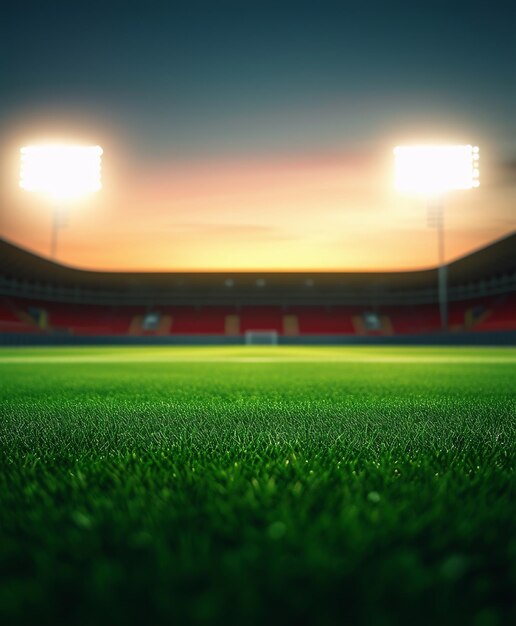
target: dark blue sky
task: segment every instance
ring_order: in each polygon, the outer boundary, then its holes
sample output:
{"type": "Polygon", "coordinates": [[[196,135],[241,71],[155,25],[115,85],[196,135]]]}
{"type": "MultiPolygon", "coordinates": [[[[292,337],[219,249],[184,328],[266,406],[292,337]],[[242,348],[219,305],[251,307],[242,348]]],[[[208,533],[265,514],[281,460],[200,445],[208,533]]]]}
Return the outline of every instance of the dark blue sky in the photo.
{"type": "Polygon", "coordinates": [[[364,149],[413,131],[442,134],[453,128],[476,143],[488,140],[502,159],[516,154],[516,15],[513,2],[302,2],[220,1],[204,2],[64,2],[14,0],[2,3],[0,50],[0,123],[3,129],[37,120],[60,118],[61,125],[112,128],[135,152],[142,151],[149,160],[168,154],[178,155],[259,153],[321,150],[364,149]]]}

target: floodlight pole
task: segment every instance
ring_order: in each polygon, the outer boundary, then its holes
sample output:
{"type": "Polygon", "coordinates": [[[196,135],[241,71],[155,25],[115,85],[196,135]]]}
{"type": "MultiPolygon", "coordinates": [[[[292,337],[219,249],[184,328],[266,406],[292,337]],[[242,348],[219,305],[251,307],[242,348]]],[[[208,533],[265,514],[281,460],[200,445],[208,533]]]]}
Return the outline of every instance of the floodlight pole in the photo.
{"type": "Polygon", "coordinates": [[[51,259],[55,261],[57,257],[58,232],[61,225],[61,210],[55,207],[53,214],[53,218],[51,238],[51,259]]]}
{"type": "Polygon", "coordinates": [[[448,329],[448,308],[447,285],[447,266],[445,260],[445,235],[444,212],[444,205],[442,197],[434,197],[429,202],[429,207],[433,213],[434,218],[437,231],[438,245],[438,298],[441,326],[442,329],[445,333],[448,329]]]}

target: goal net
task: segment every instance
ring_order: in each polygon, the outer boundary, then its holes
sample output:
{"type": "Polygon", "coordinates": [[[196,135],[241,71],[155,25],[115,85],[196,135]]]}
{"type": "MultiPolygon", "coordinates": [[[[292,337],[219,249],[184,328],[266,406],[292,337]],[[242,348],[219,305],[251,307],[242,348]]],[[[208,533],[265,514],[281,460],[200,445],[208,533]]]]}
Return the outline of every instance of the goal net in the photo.
{"type": "Polygon", "coordinates": [[[278,332],[274,330],[250,330],[245,332],[245,341],[246,345],[278,345],[278,332]]]}

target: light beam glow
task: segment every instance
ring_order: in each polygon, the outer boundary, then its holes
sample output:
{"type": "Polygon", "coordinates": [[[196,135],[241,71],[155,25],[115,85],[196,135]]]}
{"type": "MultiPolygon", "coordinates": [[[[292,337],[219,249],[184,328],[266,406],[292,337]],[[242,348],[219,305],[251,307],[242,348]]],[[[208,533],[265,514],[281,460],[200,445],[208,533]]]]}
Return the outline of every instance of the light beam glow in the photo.
{"type": "Polygon", "coordinates": [[[413,146],[398,146],[394,148],[395,164],[395,186],[398,191],[429,196],[439,195],[454,190],[470,189],[479,186],[479,171],[478,167],[479,153],[479,148],[471,145],[417,145],[413,146]]]}
{"type": "Polygon", "coordinates": [[[26,191],[42,193],[55,200],[68,200],[77,199],[101,189],[101,156],[104,150],[99,146],[86,146],[53,144],[28,146],[21,148],[20,187],[26,191]]]}

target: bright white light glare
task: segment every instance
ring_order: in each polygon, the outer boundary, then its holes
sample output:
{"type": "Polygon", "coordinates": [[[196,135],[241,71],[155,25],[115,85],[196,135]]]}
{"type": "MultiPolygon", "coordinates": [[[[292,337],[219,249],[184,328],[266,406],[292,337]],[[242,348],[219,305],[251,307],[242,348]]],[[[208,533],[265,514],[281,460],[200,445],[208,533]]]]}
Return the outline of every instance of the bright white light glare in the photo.
{"type": "Polygon", "coordinates": [[[479,147],[468,145],[420,145],[416,146],[399,146],[394,149],[395,163],[395,185],[397,190],[403,192],[428,195],[439,195],[453,190],[468,189],[479,186],[479,147]]]}
{"type": "Polygon", "coordinates": [[[21,148],[21,165],[19,186],[27,191],[43,193],[54,199],[75,199],[97,191],[101,189],[101,156],[104,150],[99,146],[51,145],[35,145],[21,148]]]}

